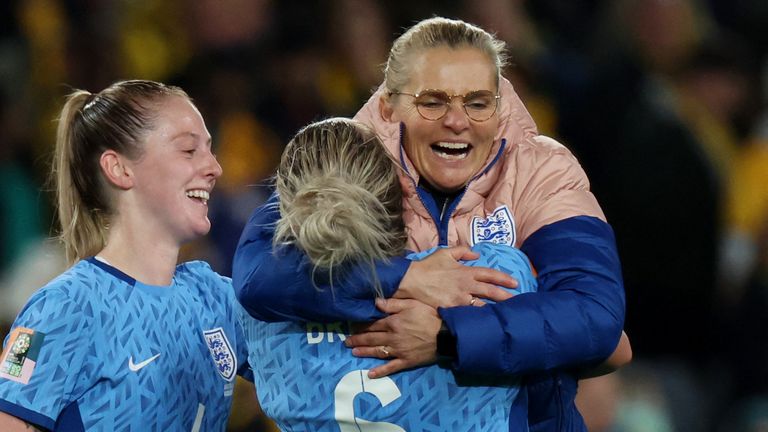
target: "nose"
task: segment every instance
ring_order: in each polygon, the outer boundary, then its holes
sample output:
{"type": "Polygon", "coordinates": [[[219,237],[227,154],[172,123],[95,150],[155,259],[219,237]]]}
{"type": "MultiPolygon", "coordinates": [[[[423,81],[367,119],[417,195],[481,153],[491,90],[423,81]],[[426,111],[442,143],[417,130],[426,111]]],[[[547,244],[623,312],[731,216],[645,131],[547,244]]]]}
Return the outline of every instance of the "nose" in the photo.
{"type": "Polygon", "coordinates": [[[468,128],[470,124],[470,120],[464,109],[460,100],[452,100],[445,115],[442,120],[444,125],[456,133],[460,133],[468,128]]]}
{"type": "Polygon", "coordinates": [[[223,172],[223,170],[216,157],[209,149],[206,156],[205,175],[214,179],[215,179],[221,176],[223,172]]]}

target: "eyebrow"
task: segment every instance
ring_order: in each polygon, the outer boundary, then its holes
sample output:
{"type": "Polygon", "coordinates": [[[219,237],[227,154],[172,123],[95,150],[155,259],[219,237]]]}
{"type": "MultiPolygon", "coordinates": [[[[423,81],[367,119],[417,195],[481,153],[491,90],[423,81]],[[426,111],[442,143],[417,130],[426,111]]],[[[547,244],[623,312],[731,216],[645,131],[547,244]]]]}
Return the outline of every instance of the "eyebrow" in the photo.
{"type": "MultiPolygon", "coordinates": [[[[190,137],[195,140],[200,140],[201,136],[193,132],[180,132],[171,138],[171,141],[175,141],[182,138],[190,137]]],[[[212,137],[208,137],[208,138],[205,143],[209,145],[209,147],[212,143],[212,137]]]]}

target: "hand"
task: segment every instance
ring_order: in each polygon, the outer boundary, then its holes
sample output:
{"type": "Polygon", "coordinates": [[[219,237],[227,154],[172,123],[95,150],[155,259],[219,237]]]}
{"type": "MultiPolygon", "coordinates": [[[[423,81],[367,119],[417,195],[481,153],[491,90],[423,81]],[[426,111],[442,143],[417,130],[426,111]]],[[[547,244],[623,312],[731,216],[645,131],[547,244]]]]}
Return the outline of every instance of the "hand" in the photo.
{"type": "Polygon", "coordinates": [[[434,308],[472,305],[481,306],[486,303],[479,301],[473,301],[476,297],[489,299],[500,302],[513,296],[497,285],[512,288],[517,288],[517,281],[507,274],[490,268],[465,266],[458,260],[471,260],[479,258],[479,254],[471,250],[466,245],[441,249],[421,261],[414,261],[405,274],[393,298],[410,299],[415,299],[434,308]]]}
{"type": "Polygon", "coordinates": [[[368,373],[369,378],[379,378],[407,369],[436,362],[436,337],[442,322],[435,309],[415,300],[405,299],[376,299],[377,308],[390,315],[365,326],[346,339],[345,344],[353,348],[352,355],[359,357],[370,357],[383,359],[394,358],[387,363],[372,369],[368,373]]]}

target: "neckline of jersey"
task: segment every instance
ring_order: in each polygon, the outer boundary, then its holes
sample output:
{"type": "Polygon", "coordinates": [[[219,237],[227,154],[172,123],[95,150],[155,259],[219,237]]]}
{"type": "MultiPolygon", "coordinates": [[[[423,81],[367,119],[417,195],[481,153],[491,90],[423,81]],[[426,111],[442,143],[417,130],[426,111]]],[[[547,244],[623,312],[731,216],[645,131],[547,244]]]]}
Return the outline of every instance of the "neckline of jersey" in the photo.
{"type": "Polygon", "coordinates": [[[98,267],[111,275],[144,292],[154,295],[164,296],[172,294],[176,285],[175,275],[170,285],[152,285],[143,283],[128,275],[119,269],[95,257],[91,257],[85,260],[98,267]]]}

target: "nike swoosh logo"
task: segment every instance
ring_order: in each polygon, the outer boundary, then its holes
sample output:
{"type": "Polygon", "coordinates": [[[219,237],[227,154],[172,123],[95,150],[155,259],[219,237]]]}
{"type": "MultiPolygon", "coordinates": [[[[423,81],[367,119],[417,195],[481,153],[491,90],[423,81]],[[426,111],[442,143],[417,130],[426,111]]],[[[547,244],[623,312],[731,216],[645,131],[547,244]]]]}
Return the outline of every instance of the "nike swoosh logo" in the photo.
{"type": "Polygon", "coordinates": [[[133,372],[136,372],[143,368],[156,359],[160,356],[160,353],[157,354],[137,364],[134,364],[132,356],[129,359],[128,365],[129,369],[133,372]]]}

